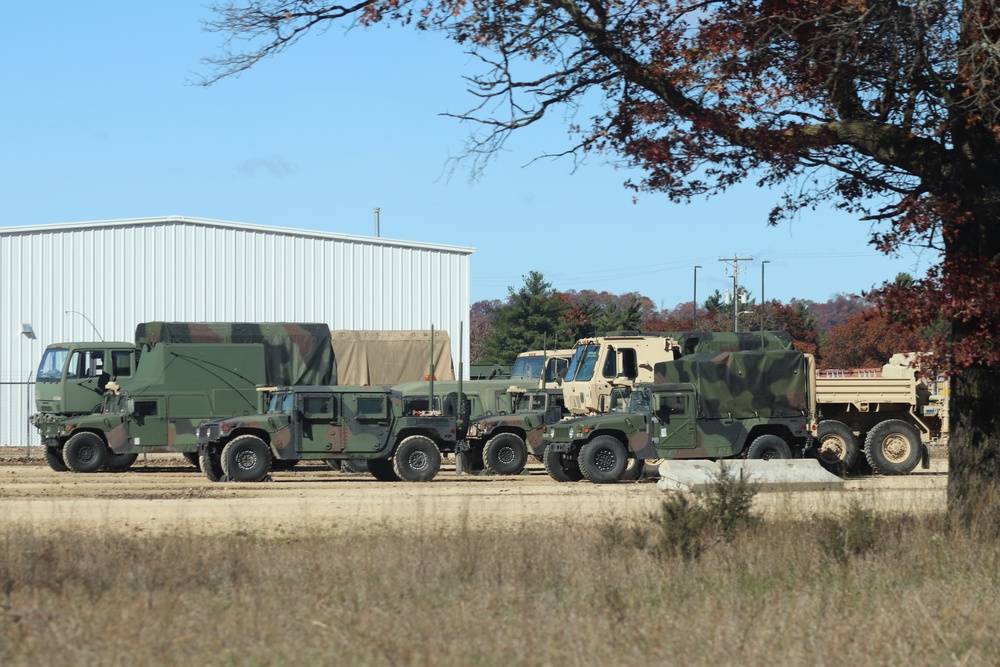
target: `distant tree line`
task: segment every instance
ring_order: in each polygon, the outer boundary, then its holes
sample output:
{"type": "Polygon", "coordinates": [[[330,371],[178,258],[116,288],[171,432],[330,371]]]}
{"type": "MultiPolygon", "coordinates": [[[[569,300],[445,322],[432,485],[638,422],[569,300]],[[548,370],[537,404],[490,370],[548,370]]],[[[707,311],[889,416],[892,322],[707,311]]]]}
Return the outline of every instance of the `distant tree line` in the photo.
{"type": "MultiPolygon", "coordinates": [[[[524,283],[520,288],[509,287],[506,300],[486,300],[473,303],[470,314],[471,364],[509,364],[517,354],[529,350],[569,348],[579,339],[615,331],[691,331],[693,323],[699,331],[731,331],[735,330],[733,309],[717,290],[695,309],[692,301],[681,303],[670,309],[658,309],[650,298],[635,292],[620,295],[590,290],[556,291],[540,272],[533,271],[523,277],[524,283]]],[[[894,353],[923,350],[935,331],[909,332],[891,311],[880,310],[863,296],[839,294],[824,302],[794,299],[787,303],[770,299],[762,306],[747,292],[737,314],[740,331],[786,330],[791,333],[796,349],[816,355],[821,368],[877,368],[885,364],[894,353]]],[[[900,273],[892,285],[904,289],[914,281],[908,274],[900,273]]]]}

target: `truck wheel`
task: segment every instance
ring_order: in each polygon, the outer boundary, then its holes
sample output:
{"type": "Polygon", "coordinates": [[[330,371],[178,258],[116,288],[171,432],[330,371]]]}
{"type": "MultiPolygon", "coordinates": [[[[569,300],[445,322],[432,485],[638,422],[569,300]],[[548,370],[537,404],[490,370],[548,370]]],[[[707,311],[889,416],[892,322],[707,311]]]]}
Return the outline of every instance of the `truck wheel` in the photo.
{"type": "Polygon", "coordinates": [[[340,464],[339,470],[344,473],[368,473],[368,461],[363,459],[347,459],[341,461],[340,464]]]}
{"type": "Polygon", "coordinates": [[[628,455],[622,443],[612,436],[599,436],[582,446],[578,459],[578,464],[581,471],[588,480],[594,483],[601,484],[616,483],[624,472],[628,463],[628,455]]]}
{"type": "Polygon", "coordinates": [[[104,441],[96,434],[89,432],[81,432],[71,437],[64,446],[63,453],[63,459],[68,468],[73,472],[84,473],[94,472],[103,467],[108,457],[108,449],[104,441]]]}
{"type": "Polygon", "coordinates": [[[575,458],[568,454],[560,452],[553,452],[550,448],[546,448],[543,454],[543,464],[546,471],[553,479],[559,482],[575,482],[583,479],[583,475],[575,458]]]}
{"type": "Polygon", "coordinates": [[[501,433],[490,439],[485,445],[482,453],[483,469],[487,474],[510,475],[518,475],[524,470],[527,460],[527,452],[524,440],[514,433],[501,433]]]}
{"type": "Polygon", "coordinates": [[[221,457],[222,471],[231,481],[244,482],[258,482],[264,479],[271,467],[271,452],[267,445],[258,437],[251,435],[243,435],[235,438],[226,444],[222,451],[221,457]]]}
{"type": "Polygon", "coordinates": [[[199,467],[208,479],[213,482],[219,482],[224,473],[222,469],[221,460],[221,456],[215,451],[200,453],[199,458],[199,467]]]}
{"type": "Polygon", "coordinates": [[[829,471],[835,474],[842,475],[854,466],[860,450],[858,441],[849,427],[840,421],[832,420],[825,420],[818,423],[817,430],[816,455],[822,466],[829,471]]]}
{"type": "Polygon", "coordinates": [[[44,455],[47,463],[51,469],[57,472],[65,472],[70,471],[63,458],[62,447],[45,447],[45,451],[44,455]]]}
{"type": "Polygon", "coordinates": [[[193,466],[200,469],[200,463],[199,456],[198,452],[182,452],[183,458],[189,462],[193,466]]]}
{"type": "Polygon", "coordinates": [[[909,474],[920,461],[922,448],[919,434],[914,427],[902,420],[892,419],[881,422],[869,431],[865,443],[865,457],[874,470],[888,475],[909,474]]]}
{"type": "Polygon", "coordinates": [[[791,459],[791,450],[789,446],[783,439],[778,436],[769,434],[757,437],[751,444],[747,452],[747,459],[754,459],[769,460],[774,459],[791,459]]]}
{"type": "Polygon", "coordinates": [[[368,472],[379,481],[392,482],[397,482],[402,480],[396,473],[391,459],[371,459],[367,461],[368,472]]]}
{"type": "Polygon", "coordinates": [[[104,469],[111,472],[121,472],[130,468],[137,459],[138,454],[133,452],[127,453],[117,454],[112,451],[108,454],[104,469]]]}
{"type": "Polygon", "coordinates": [[[441,454],[435,443],[429,437],[418,435],[406,437],[397,448],[393,458],[393,468],[396,474],[402,481],[415,482],[429,481],[434,478],[440,469],[441,461],[441,454]]]}

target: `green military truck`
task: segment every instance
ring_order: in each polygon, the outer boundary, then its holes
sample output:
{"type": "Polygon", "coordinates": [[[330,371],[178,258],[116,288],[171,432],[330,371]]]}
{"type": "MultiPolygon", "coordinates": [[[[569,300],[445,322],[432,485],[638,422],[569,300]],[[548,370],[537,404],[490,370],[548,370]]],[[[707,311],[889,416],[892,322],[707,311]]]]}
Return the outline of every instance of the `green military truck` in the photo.
{"type": "Polygon", "coordinates": [[[598,416],[575,418],[550,426],[546,434],[543,462],[548,475],[561,482],[587,479],[595,483],[613,483],[620,479],[631,459],[789,458],[802,455],[816,434],[815,367],[813,356],[794,351],[774,350],[691,354],[674,361],[656,363],[653,368],[654,383],[618,389],[608,402],[617,406],[620,391],[630,392],[625,409],[598,416]]]}
{"type": "Polygon", "coordinates": [[[445,416],[439,411],[417,410],[407,404],[401,391],[388,387],[344,386],[261,387],[257,414],[210,421],[200,426],[197,433],[201,468],[209,479],[251,482],[262,481],[276,463],[304,460],[341,461],[365,461],[369,472],[377,479],[384,481],[429,481],[435,477],[441,466],[442,453],[455,452],[458,430],[455,416],[445,416]]]}
{"type": "MultiPolygon", "coordinates": [[[[110,382],[124,381],[134,375],[138,355],[134,344],[123,342],[105,342],[73,342],[50,344],[45,350],[35,375],[35,402],[37,411],[28,420],[42,435],[59,433],[59,425],[64,419],[98,412],[102,408],[104,392],[110,382]]],[[[44,447],[45,457],[50,467],[63,473],[68,470],[57,447],[44,447]]]]}
{"type": "Polygon", "coordinates": [[[328,328],[322,324],[278,323],[177,323],[155,322],[137,326],[135,352],[138,362],[131,376],[109,384],[100,413],[74,416],[59,422],[39,421],[39,428],[51,467],[91,473],[102,468],[123,469],[130,466],[140,452],[180,452],[193,462],[197,463],[197,427],[202,421],[256,412],[256,387],[265,384],[336,384],[336,367],[328,328]]]}
{"type": "Polygon", "coordinates": [[[469,471],[474,472],[482,471],[487,474],[516,475],[524,471],[529,453],[540,452],[546,426],[557,422],[569,415],[564,405],[562,389],[525,389],[511,387],[509,391],[512,410],[471,418],[465,440],[460,443],[459,450],[467,458],[469,471]]]}

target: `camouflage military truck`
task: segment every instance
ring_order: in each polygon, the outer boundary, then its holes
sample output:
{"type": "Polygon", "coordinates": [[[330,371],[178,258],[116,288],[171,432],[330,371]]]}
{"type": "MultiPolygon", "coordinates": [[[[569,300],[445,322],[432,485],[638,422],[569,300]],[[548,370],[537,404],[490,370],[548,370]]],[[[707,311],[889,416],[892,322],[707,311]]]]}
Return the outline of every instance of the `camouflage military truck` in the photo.
{"type": "Polygon", "coordinates": [[[622,386],[610,400],[617,403],[619,394],[629,393],[625,410],[572,419],[548,427],[543,462],[547,473],[558,481],[576,481],[584,478],[599,484],[619,481],[631,458],[646,460],[743,457],[768,459],[801,456],[815,434],[815,364],[812,356],[793,351],[776,350],[763,352],[694,353],[674,361],[656,363],[653,368],[653,383],[638,385],[634,390],[622,386]]]}
{"type": "Polygon", "coordinates": [[[197,462],[197,425],[206,420],[256,412],[256,387],[263,384],[335,384],[336,368],[327,326],[320,324],[184,323],[147,323],[137,326],[136,339],[139,362],[132,377],[110,386],[114,391],[105,396],[102,412],[74,417],[40,428],[51,466],[53,460],[76,472],[92,472],[102,468],[123,469],[131,465],[139,452],[181,452],[193,462],[197,462]]]}
{"type": "Polygon", "coordinates": [[[604,336],[582,339],[577,343],[562,383],[567,407],[573,415],[598,414],[608,412],[610,408],[608,401],[612,388],[653,382],[653,365],[658,362],[669,361],[697,353],[792,349],[791,335],[786,332],[669,332],[644,333],[636,331],[611,332],[604,336]]]}
{"type": "Polygon", "coordinates": [[[459,450],[467,457],[469,470],[473,472],[483,471],[487,474],[515,475],[521,473],[525,467],[529,453],[540,452],[546,426],[556,423],[569,414],[563,403],[562,391],[557,389],[525,389],[510,387],[512,412],[479,416],[470,420],[465,439],[459,445],[459,450]]]}
{"type": "MultiPolygon", "coordinates": [[[[60,422],[67,418],[101,411],[104,392],[109,382],[125,381],[135,372],[138,353],[133,343],[123,342],[68,342],[48,345],[44,352],[35,376],[35,402],[37,412],[30,416],[30,423],[38,429],[44,440],[47,434],[58,434],[60,422]]],[[[63,472],[68,470],[57,447],[44,447],[46,460],[52,469],[63,472]]]]}
{"type": "Polygon", "coordinates": [[[262,481],[277,461],[321,460],[326,461],[365,460],[370,473],[381,481],[427,481],[435,477],[440,468],[443,452],[454,452],[457,440],[457,419],[435,412],[415,411],[407,407],[402,392],[388,387],[297,386],[261,388],[257,414],[207,422],[198,428],[198,448],[202,469],[209,479],[249,482],[262,481]]]}

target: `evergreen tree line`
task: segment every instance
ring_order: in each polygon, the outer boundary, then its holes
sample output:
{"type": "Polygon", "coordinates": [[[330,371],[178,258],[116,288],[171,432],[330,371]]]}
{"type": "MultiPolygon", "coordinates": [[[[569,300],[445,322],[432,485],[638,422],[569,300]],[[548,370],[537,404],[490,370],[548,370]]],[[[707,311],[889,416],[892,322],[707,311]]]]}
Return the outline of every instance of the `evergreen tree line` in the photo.
{"type": "MultiPolygon", "coordinates": [[[[877,368],[885,364],[894,353],[922,350],[931,333],[916,334],[907,330],[893,313],[880,310],[862,296],[838,294],[826,302],[792,299],[788,304],[774,299],[759,304],[750,292],[742,293],[739,307],[736,311],[717,290],[695,309],[692,300],[669,309],[658,309],[650,298],[636,292],[619,295],[591,290],[556,291],[540,272],[531,271],[520,288],[509,287],[507,300],[483,300],[472,305],[470,314],[471,364],[509,364],[519,353],[530,350],[570,348],[580,339],[616,331],[735,331],[776,330],[786,330],[791,333],[796,349],[816,355],[821,368],[877,368]]],[[[901,272],[892,284],[904,288],[914,281],[910,275],[901,272]]]]}

